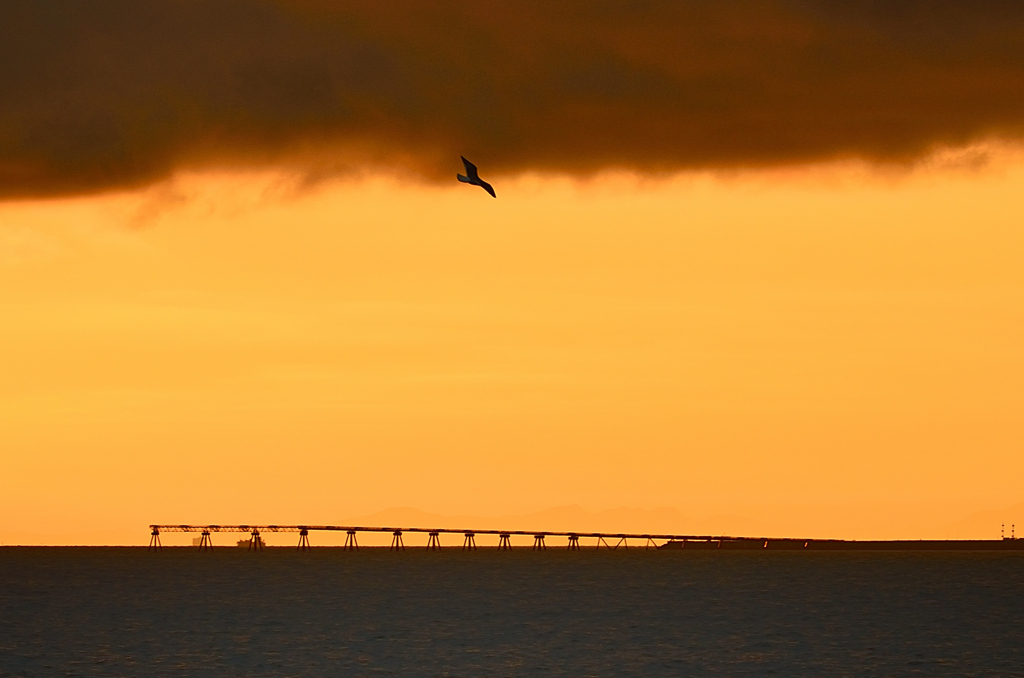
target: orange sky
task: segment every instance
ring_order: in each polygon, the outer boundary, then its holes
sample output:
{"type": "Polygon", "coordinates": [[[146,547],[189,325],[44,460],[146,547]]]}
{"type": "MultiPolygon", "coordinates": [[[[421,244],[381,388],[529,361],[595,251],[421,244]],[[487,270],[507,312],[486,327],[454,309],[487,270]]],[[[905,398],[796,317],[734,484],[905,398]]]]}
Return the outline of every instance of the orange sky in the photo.
{"type": "MultiPolygon", "coordinates": [[[[898,174],[839,164],[734,174],[680,174],[653,181],[606,173],[586,183],[541,176],[493,177],[499,200],[455,182],[440,188],[380,176],[299,188],[280,174],[183,174],[146,190],[73,199],[0,203],[0,543],[146,543],[149,522],[348,522],[394,506],[482,520],[577,504],[592,512],[621,507],[673,509],[678,532],[715,528],[793,536],[870,537],[994,537],[1002,520],[1023,522],[1024,426],[1024,156],[1003,148],[981,169],[954,153],[898,174]]],[[[641,513],[611,529],[648,529],[641,513]]]]}

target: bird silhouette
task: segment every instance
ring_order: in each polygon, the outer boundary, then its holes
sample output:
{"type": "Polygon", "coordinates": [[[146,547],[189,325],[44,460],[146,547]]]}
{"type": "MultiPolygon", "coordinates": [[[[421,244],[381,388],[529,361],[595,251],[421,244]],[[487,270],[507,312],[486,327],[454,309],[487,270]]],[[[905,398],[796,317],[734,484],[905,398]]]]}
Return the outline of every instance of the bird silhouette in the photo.
{"type": "Polygon", "coordinates": [[[495,192],[492,186],[488,183],[479,178],[477,167],[464,157],[460,156],[465,166],[466,176],[457,173],[457,179],[461,182],[482,187],[487,193],[496,198],[495,192]]]}

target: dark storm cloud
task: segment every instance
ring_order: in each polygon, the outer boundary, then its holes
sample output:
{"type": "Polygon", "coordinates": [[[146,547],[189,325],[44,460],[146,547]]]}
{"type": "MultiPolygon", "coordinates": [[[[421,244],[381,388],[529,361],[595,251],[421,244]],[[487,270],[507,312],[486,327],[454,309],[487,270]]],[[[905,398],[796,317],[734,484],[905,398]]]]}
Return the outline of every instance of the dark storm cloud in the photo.
{"type": "Polygon", "coordinates": [[[1024,2],[824,2],[774,1],[558,2],[272,2],[209,0],[79,2],[42,0],[0,5],[0,196],[54,195],[144,184],[180,168],[282,164],[317,176],[368,167],[410,171],[428,179],[452,177],[462,153],[486,168],[488,175],[532,169],[585,174],[606,167],[657,170],[705,167],[756,166],[853,156],[880,161],[907,161],[935,147],[994,136],[1016,139],[1024,133],[1024,2]]]}

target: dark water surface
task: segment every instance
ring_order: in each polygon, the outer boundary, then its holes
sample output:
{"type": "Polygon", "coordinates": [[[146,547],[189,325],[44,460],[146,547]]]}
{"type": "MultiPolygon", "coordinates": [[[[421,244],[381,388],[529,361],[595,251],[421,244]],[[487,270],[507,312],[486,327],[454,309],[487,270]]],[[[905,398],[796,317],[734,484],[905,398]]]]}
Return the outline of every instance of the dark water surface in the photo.
{"type": "Polygon", "coordinates": [[[361,676],[1024,676],[1024,557],[1017,554],[925,553],[569,552],[560,550],[407,552],[269,549],[259,554],[225,548],[202,554],[193,549],[35,548],[0,548],[0,676],[361,676]]]}

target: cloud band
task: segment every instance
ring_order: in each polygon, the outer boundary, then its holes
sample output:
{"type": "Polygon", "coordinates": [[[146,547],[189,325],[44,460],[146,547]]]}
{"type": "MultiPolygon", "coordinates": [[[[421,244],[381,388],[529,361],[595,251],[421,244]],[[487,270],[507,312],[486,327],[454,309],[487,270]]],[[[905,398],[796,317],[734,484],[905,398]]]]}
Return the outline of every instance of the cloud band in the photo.
{"type": "Polygon", "coordinates": [[[46,0],[0,5],[0,197],[72,194],[141,185],[187,167],[284,165],[316,175],[382,168],[411,172],[429,180],[451,178],[460,153],[472,158],[491,175],[534,170],[584,174],[611,167],[653,172],[693,168],[759,166],[852,157],[884,162],[906,162],[940,145],[956,145],[991,136],[1018,139],[1024,132],[1024,5],[1016,2],[868,1],[842,3],[754,0],[730,2],[519,2],[515,3],[167,1],[162,2],[46,0]]]}

